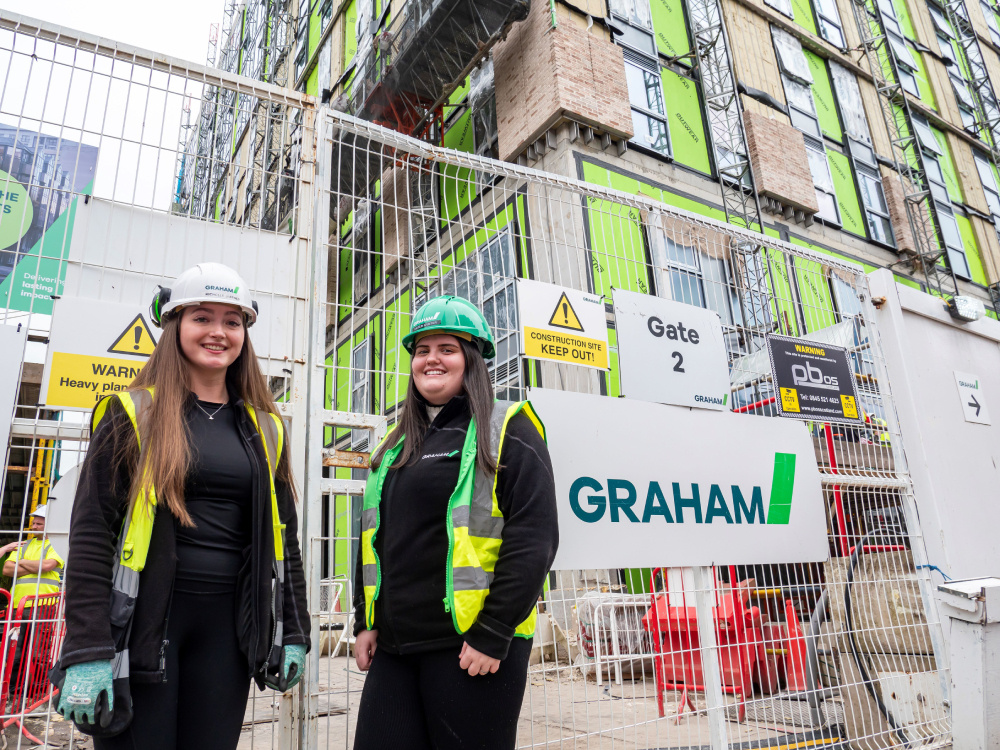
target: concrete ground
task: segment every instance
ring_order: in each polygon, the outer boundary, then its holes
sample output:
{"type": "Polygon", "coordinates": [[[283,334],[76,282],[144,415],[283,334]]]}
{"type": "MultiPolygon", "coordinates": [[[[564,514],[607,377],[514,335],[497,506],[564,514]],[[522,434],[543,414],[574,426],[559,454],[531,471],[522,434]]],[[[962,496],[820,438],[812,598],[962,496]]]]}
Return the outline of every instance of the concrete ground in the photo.
{"type": "MultiPolygon", "coordinates": [[[[627,671],[621,685],[606,678],[598,685],[592,672],[588,678],[577,668],[540,664],[532,666],[519,721],[518,748],[540,748],[640,750],[707,747],[710,742],[709,721],[701,693],[693,695],[694,710],[690,706],[678,716],[679,693],[672,691],[665,693],[665,717],[658,716],[654,678],[637,668],[635,679],[630,679],[627,671]]],[[[353,658],[342,656],[334,658],[322,657],[319,680],[321,686],[317,706],[320,715],[318,745],[310,750],[351,750],[355,720],[365,675],[357,670],[353,658]]],[[[252,688],[238,750],[280,749],[279,698],[271,691],[260,692],[252,688]]],[[[25,725],[32,734],[49,740],[45,747],[91,750],[93,743],[54,713],[27,718],[25,725]]],[[[786,742],[773,742],[773,746],[799,746],[791,736],[810,730],[777,724],[727,721],[721,723],[731,745],[786,736],[786,742]]],[[[0,736],[0,749],[39,747],[10,726],[0,736]]],[[[736,702],[732,696],[726,696],[731,706],[736,702]]]]}
{"type": "MultiPolygon", "coordinates": [[[[699,713],[688,710],[677,717],[678,692],[667,692],[665,696],[665,717],[658,717],[653,674],[625,680],[619,685],[607,680],[599,687],[593,677],[585,678],[578,669],[535,665],[531,669],[519,722],[518,748],[551,747],[555,748],[637,750],[698,747],[710,745],[709,718],[704,712],[705,704],[700,694],[695,694],[694,703],[699,713]]],[[[318,750],[348,750],[352,749],[357,707],[366,676],[357,670],[352,657],[322,658],[318,707],[320,713],[318,750]]],[[[260,694],[248,711],[248,722],[254,709],[256,724],[245,724],[239,750],[253,750],[276,747],[275,724],[263,723],[272,710],[270,695],[260,694]]],[[[802,728],[727,721],[723,724],[732,744],[804,732],[802,728]]]]}

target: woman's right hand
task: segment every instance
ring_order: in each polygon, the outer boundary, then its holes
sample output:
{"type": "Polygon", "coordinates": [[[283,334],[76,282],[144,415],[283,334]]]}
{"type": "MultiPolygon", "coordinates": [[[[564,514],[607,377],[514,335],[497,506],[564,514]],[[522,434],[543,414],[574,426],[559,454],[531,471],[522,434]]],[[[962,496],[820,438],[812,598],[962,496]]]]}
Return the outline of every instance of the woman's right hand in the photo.
{"type": "Polygon", "coordinates": [[[356,635],[355,642],[355,653],[356,663],[360,671],[367,672],[369,669],[377,647],[377,642],[378,630],[363,630],[356,635]]]}

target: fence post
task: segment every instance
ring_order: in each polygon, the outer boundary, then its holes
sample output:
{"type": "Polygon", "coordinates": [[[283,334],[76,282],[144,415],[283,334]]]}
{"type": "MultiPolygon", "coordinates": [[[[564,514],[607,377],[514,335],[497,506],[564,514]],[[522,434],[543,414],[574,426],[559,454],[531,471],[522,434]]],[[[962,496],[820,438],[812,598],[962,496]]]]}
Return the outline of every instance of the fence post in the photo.
{"type": "Polygon", "coordinates": [[[299,225],[308,236],[310,267],[307,301],[308,311],[305,412],[306,460],[303,475],[302,524],[299,532],[311,612],[311,650],[308,656],[305,679],[300,683],[299,696],[298,750],[312,750],[318,746],[317,704],[319,688],[320,646],[319,614],[321,554],[311,540],[321,534],[323,505],[321,492],[324,427],[323,419],[325,380],[324,364],[327,305],[327,244],[329,213],[328,171],[330,156],[330,122],[325,109],[303,111],[304,134],[301,169],[299,225]]]}
{"type": "Polygon", "coordinates": [[[725,709],[726,705],[722,689],[722,680],[713,609],[715,604],[714,583],[714,568],[698,566],[692,568],[695,591],[695,600],[699,641],[702,651],[702,662],[707,713],[709,724],[711,750],[727,750],[728,745],[725,709]]]}

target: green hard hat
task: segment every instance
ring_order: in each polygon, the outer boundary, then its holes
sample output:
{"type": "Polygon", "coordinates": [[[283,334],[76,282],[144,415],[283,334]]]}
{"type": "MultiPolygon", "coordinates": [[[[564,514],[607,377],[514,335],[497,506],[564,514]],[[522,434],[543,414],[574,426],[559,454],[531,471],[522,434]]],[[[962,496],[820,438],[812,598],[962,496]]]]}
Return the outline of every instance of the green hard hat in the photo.
{"type": "Polygon", "coordinates": [[[492,332],[482,312],[468,300],[457,296],[445,295],[430,300],[418,309],[413,318],[410,332],[401,340],[404,347],[412,356],[418,335],[430,332],[467,334],[477,346],[485,359],[492,359],[495,355],[495,345],[492,332]]]}

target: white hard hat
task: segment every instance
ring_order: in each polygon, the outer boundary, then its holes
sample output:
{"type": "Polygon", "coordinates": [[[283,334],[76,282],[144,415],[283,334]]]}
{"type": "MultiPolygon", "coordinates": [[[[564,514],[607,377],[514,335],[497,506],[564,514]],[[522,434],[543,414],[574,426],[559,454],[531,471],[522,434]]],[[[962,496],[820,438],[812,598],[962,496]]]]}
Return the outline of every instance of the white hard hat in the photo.
{"type": "Polygon", "coordinates": [[[239,306],[245,314],[247,327],[253,325],[257,317],[257,304],[250,297],[248,288],[240,275],[230,267],[217,263],[201,263],[183,272],[170,288],[159,287],[150,306],[150,315],[155,325],[161,328],[163,318],[172,311],[198,303],[213,302],[239,306]]]}
{"type": "Polygon", "coordinates": [[[48,506],[47,505],[40,505],[29,515],[31,516],[38,517],[43,519],[47,518],[47,510],[48,506]]]}

